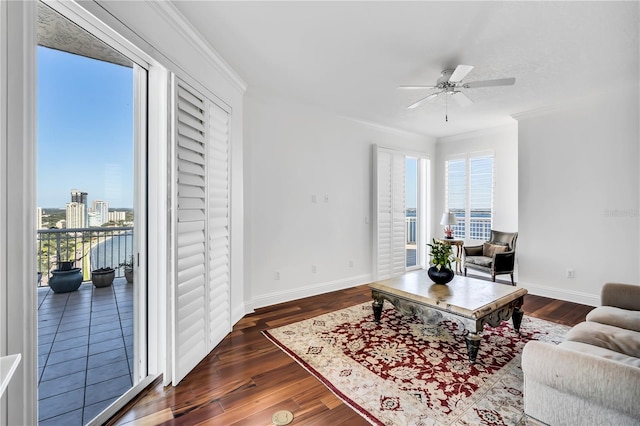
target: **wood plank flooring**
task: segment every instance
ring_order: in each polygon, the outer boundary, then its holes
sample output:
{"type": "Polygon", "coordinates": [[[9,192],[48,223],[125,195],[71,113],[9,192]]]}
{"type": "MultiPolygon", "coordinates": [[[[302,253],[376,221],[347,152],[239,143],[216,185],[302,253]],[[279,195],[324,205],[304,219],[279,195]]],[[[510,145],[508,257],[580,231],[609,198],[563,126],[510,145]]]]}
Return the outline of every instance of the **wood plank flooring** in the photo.
{"type": "MultiPolygon", "coordinates": [[[[262,335],[262,331],[372,300],[369,286],[363,285],[348,289],[262,308],[244,318],[234,326],[232,333],[176,387],[163,387],[161,383],[153,385],[107,424],[114,425],[195,425],[200,424],[223,425],[271,425],[271,417],[277,410],[289,410],[295,414],[293,425],[369,425],[366,421],[332,394],[329,390],[262,335]]],[[[526,295],[523,309],[527,315],[571,326],[581,322],[593,307],[531,295],[526,295]]]]}

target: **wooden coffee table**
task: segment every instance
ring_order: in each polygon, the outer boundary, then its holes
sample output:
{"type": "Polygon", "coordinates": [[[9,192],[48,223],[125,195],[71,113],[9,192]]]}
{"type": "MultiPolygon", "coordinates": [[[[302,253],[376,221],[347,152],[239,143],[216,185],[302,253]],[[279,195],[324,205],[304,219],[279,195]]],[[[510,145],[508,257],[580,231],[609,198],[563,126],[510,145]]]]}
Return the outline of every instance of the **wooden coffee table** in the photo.
{"type": "Polygon", "coordinates": [[[457,275],[446,285],[434,284],[428,276],[426,270],[419,270],[393,278],[368,284],[372,290],[374,317],[376,324],[380,322],[383,304],[385,299],[392,303],[397,310],[405,315],[415,315],[424,322],[430,324],[441,321],[443,311],[454,316],[463,323],[468,333],[465,338],[469,359],[473,364],[476,359],[481,339],[480,335],[485,325],[496,327],[503,321],[512,318],[515,330],[519,332],[523,312],[521,308],[527,289],[457,275]]]}

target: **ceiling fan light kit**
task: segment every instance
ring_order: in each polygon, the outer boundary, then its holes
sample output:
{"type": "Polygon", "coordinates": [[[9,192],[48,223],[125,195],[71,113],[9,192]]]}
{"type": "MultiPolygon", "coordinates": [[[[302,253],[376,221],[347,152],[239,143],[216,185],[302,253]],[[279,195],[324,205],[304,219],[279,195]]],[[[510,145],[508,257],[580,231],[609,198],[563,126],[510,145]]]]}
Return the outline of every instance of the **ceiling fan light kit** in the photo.
{"type": "MultiPolygon", "coordinates": [[[[454,69],[446,69],[442,71],[441,75],[438,79],[435,86],[401,86],[398,88],[412,90],[416,89],[423,90],[431,90],[436,89],[440,91],[432,93],[420,99],[407,107],[409,109],[414,109],[426,102],[444,94],[446,103],[447,95],[450,95],[456,102],[459,106],[466,106],[472,104],[473,100],[466,95],[461,89],[470,89],[484,87],[506,86],[515,84],[515,77],[490,80],[466,82],[464,84],[462,81],[474,67],[469,65],[464,65],[460,64],[454,69]]],[[[447,112],[444,118],[448,121],[447,112]]]]}

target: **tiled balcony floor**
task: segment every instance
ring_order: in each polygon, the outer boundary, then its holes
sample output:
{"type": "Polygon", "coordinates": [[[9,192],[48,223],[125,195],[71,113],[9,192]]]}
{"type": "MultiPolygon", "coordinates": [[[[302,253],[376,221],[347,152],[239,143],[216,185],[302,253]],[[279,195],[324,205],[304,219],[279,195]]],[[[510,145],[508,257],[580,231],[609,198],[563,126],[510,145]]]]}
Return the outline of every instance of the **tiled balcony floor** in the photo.
{"type": "Polygon", "coordinates": [[[78,291],[56,294],[47,287],[38,288],[38,375],[39,425],[84,425],[132,386],[133,364],[133,284],[127,284],[125,278],[116,278],[112,286],[97,289],[90,283],[83,283],[78,291]]]}

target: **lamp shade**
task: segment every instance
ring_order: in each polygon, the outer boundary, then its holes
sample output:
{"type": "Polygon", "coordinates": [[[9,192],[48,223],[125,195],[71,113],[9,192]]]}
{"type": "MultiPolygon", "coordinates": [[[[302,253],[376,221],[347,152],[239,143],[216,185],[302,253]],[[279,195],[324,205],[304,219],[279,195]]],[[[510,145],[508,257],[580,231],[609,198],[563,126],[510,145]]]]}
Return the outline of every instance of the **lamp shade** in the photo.
{"type": "Polygon", "coordinates": [[[443,225],[453,225],[457,224],[457,222],[455,214],[451,212],[444,212],[440,224],[443,225]]]}

